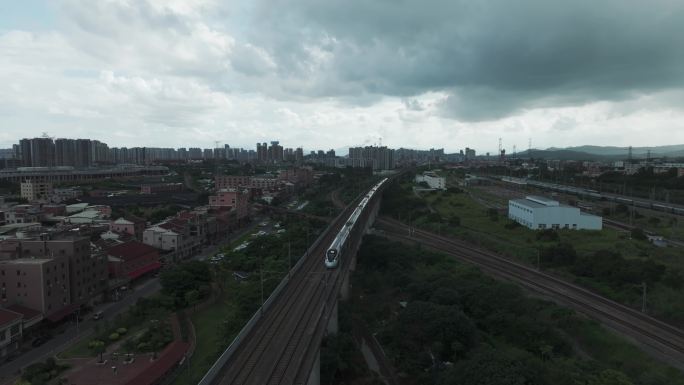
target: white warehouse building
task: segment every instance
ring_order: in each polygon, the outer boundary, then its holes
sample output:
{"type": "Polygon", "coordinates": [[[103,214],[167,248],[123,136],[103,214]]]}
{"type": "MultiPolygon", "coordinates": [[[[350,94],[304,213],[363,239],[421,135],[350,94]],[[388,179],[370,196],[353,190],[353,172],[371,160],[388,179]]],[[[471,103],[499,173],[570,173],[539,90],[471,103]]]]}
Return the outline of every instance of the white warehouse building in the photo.
{"type": "Polygon", "coordinates": [[[425,172],[421,175],[415,175],[415,182],[418,183],[422,182],[426,182],[431,189],[446,190],[446,178],[439,176],[433,172],[425,172]]]}
{"type": "Polygon", "coordinates": [[[524,199],[517,199],[509,200],[508,217],[524,226],[534,230],[543,229],[562,229],[585,230],[602,230],[602,217],[580,212],[580,208],[565,205],[561,205],[558,201],[538,196],[528,196],[524,199]]]}

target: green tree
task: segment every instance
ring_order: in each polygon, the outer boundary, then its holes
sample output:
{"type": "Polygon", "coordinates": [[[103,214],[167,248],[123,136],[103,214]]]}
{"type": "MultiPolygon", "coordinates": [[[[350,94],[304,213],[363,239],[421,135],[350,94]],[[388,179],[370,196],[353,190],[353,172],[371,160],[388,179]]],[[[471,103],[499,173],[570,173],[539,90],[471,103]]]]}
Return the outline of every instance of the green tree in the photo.
{"type": "Polygon", "coordinates": [[[103,361],[103,354],[105,351],[105,345],[104,341],[98,340],[93,340],[88,344],[88,348],[95,354],[100,356],[98,362],[102,363],[103,361]]]}
{"type": "Polygon", "coordinates": [[[634,385],[632,381],[623,373],[612,369],[607,369],[602,372],[598,375],[593,377],[588,381],[587,385],[634,385]]]}
{"type": "Polygon", "coordinates": [[[633,228],[631,232],[631,236],[633,239],[640,240],[646,240],[647,238],[646,234],[644,232],[641,228],[633,228]]]}
{"type": "Polygon", "coordinates": [[[192,290],[185,293],[185,300],[188,305],[189,306],[193,306],[193,310],[194,310],[196,305],[199,301],[200,297],[199,291],[197,290],[192,290]]]}
{"type": "Polygon", "coordinates": [[[541,369],[531,361],[530,357],[520,352],[511,353],[507,351],[489,348],[477,350],[469,359],[460,361],[442,375],[439,385],[526,385],[539,383],[541,375],[541,369]]]}

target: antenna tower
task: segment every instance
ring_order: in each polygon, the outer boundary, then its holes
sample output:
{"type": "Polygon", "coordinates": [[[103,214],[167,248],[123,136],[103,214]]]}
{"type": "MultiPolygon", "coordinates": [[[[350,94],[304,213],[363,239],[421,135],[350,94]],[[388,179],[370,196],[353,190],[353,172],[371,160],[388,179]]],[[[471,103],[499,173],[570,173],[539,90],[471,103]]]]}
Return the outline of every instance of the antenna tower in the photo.
{"type": "Polygon", "coordinates": [[[632,157],[633,155],[632,152],[632,146],[629,146],[628,151],[628,160],[631,164],[632,161],[632,157]]]}
{"type": "Polygon", "coordinates": [[[530,138],[528,138],[528,157],[531,158],[532,144],[532,139],[530,138]]]}

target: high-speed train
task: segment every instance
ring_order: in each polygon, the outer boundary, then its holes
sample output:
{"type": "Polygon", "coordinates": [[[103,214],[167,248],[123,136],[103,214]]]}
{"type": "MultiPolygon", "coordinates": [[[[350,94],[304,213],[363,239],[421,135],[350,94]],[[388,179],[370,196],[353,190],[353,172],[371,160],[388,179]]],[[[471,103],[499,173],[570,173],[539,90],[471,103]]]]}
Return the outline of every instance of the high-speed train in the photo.
{"type": "Polygon", "coordinates": [[[358,220],[377,190],[388,180],[385,178],[372,187],[366,195],[362,198],[357,206],[349,217],[327,249],[324,258],[324,263],[327,268],[336,268],[347,246],[347,241],[350,235],[355,228],[358,220]]]}

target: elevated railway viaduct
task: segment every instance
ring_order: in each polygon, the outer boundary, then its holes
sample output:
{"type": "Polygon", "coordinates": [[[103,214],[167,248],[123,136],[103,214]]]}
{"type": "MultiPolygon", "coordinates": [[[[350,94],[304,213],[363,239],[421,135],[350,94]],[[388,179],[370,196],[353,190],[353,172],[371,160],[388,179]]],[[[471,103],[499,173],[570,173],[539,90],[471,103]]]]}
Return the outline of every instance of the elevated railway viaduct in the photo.
{"type": "Polygon", "coordinates": [[[349,298],[349,278],[355,267],[356,252],[366,231],[370,228],[378,213],[383,187],[368,201],[349,237],[347,247],[336,269],[325,268],[324,259],[326,249],[342,228],[363,197],[358,198],[338,215],[297,263],[245,326],[229,347],[223,353],[201,381],[199,385],[233,384],[237,385],[294,384],[316,385],[320,383],[320,347],[324,337],[329,333],[336,333],[338,326],[338,300],[349,298]]]}
{"type": "MultiPolygon", "coordinates": [[[[337,304],[339,299],[346,299],[349,295],[349,278],[355,267],[355,255],[364,235],[377,218],[382,188],[368,204],[359,220],[359,225],[351,236],[348,248],[336,269],[326,269],[323,262],[326,249],[345,223],[361,198],[353,202],[337,216],[298,262],[203,378],[199,385],[222,384],[297,384],[318,385],[320,381],[320,346],[326,334],[337,332],[337,304]]],[[[585,289],[547,274],[503,258],[493,253],[475,248],[467,243],[429,233],[388,218],[381,218],[378,227],[390,238],[412,243],[419,242],[430,248],[476,265],[493,275],[517,282],[531,290],[542,293],[603,323],[629,337],[659,359],[684,370],[684,331],[632,309],[609,300],[585,289]]]]}

